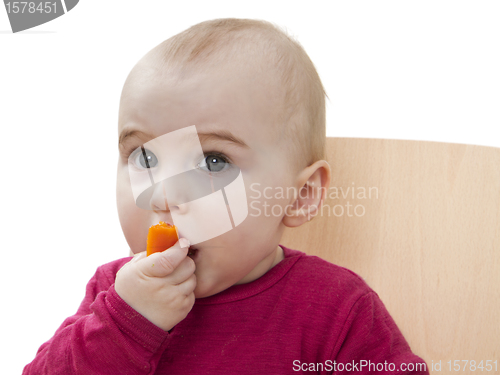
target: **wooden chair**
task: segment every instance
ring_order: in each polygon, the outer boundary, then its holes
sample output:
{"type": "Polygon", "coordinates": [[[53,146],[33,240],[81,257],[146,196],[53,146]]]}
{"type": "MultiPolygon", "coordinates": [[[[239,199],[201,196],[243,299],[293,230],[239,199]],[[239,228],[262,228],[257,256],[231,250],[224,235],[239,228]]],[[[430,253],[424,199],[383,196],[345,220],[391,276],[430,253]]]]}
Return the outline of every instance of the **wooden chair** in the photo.
{"type": "MultiPolygon", "coordinates": [[[[281,243],[293,249],[297,249],[350,269],[360,275],[378,293],[415,353],[423,358],[429,366],[441,361],[442,371],[434,373],[450,373],[447,361],[475,359],[477,366],[481,360],[497,360],[500,374],[500,148],[431,142],[377,139],[327,138],[327,159],[332,169],[332,179],[327,199],[319,215],[301,227],[286,229],[281,243]]],[[[461,373],[472,373],[469,367],[463,372],[464,362],[460,362],[461,373]]]]}

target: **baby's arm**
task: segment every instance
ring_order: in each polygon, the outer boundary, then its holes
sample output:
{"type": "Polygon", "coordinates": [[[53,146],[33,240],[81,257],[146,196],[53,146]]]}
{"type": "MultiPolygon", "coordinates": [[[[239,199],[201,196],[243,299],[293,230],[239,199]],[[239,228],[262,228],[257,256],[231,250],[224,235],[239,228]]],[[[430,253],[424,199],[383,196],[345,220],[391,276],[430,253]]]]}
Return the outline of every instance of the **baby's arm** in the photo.
{"type": "MultiPolygon", "coordinates": [[[[347,317],[341,337],[333,351],[331,358],[342,366],[348,364],[350,371],[357,371],[362,374],[372,374],[385,373],[393,375],[400,374],[429,375],[426,363],[419,357],[412,353],[408,344],[376,293],[372,291],[359,298],[347,317]],[[351,369],[353,365],[357,366],[351,369]]],[[[337,373],[351,373],[344,370],[337,373]]]]}
{"type": "MultiPolygon", "coordinates": [[[[51,339],[40,347],[34,360],[24,368],[23,375],[36,374],[131,374],[154,374],[167,341],[169,333],[131,307],[115,290],[116,284],[114,278],[116,270],[107,274],[100,267],[87,285],[85,297],[76,314],[66,319],[51,339]]],[[[140,265],[144,267],[148,262],[157,263],[151,268],[159,272],[164,263],[170,263],[173,270],[164,272],[173,274],[178,270],[182,270],[186,274],[186,267],[178,267],[182,263],[193,262],[190,258],[185,262],[181,262],[186,258],[187,248],[181,249],[177,242],[175,252],[171,249],[145,258],[143,254],[137,256],[121,268],[116,277],[120,274],[122,278],[128,279],[140,265]],[[167,258],[167,261],[159,261],[160,258],[167,258]]],[[[174,325],[185,317],[190,309],[189,305],[184,314],[177,314],[174,320],[170,314],[167,326],[174,325]]],[[[180,283],[175,290],[184,293],[193,286],[180,283]]],[[[181,278],[178,271],[176,275],[179,283],[181,278]]],[[[144,286],[144,279],[136,282],[144,286]]],[[[141,302],[135,305],[141,310],[141,302]]],[[[150,311],[145,307],[144,312],[150,311]]],[[[130,285],[134,284],[132,279],[130,285]]]]}

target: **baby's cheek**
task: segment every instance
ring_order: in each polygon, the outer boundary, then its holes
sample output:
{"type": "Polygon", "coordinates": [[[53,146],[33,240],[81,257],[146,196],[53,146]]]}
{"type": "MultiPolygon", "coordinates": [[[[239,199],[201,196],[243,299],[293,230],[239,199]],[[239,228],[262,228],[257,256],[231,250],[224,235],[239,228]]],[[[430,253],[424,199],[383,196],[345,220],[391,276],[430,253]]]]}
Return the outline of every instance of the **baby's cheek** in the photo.
{"type": "Polygon", "coordinates": [[[147,242],[148,224],[147,218],[143,218],[144,213],[140,212],[137,207],[133,208],[129,207],[123,210],[123,215],[120,219],[121,226],[126,239],[133,253],[137,253],[139,252],[146,251],[147,242]]]}

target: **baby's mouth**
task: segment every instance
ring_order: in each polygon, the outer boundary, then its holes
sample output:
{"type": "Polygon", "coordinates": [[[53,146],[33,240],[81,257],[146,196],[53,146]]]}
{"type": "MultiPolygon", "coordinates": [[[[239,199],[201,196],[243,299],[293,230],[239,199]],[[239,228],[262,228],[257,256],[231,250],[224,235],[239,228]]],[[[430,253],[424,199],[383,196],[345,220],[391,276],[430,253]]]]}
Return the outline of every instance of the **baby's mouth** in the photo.
{"type": "Polygon", "coordinates": [[[190,245],[188,252],[188,256],[192,257],[196,255],[198,251],[199,250],[195,248],[191,246],[190,245]]]}

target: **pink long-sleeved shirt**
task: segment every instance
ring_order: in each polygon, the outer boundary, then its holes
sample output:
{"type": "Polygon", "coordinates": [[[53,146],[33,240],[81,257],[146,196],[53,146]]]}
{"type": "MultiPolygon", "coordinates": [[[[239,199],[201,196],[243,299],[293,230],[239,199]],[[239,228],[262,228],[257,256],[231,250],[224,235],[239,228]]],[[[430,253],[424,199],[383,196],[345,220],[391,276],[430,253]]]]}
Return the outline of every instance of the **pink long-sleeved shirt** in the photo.
{"type": "Polygon", "coordinates": [[[168,375],[185,374],[335,374],[339,373],[380,374],[428,374],[425,362],[413,353],[376,293],[355,273],[315,257],[282,246],[285,258],[261,277],[248,284],[235,285],[215,295],[197,300],[189,314],[169,332],[163,331],[137,312],[118,296],[114,288],[115,273],[132,257],[123,258],[100,266],[86,287],[86,294],[76,314],[66,319],[51,339],[40,347],[34,360],[24,368],[23,374],[93,374],[131,375],[162,374],[168,375]],[[417,368],[416,372],[403,370],[417,368]]]}

